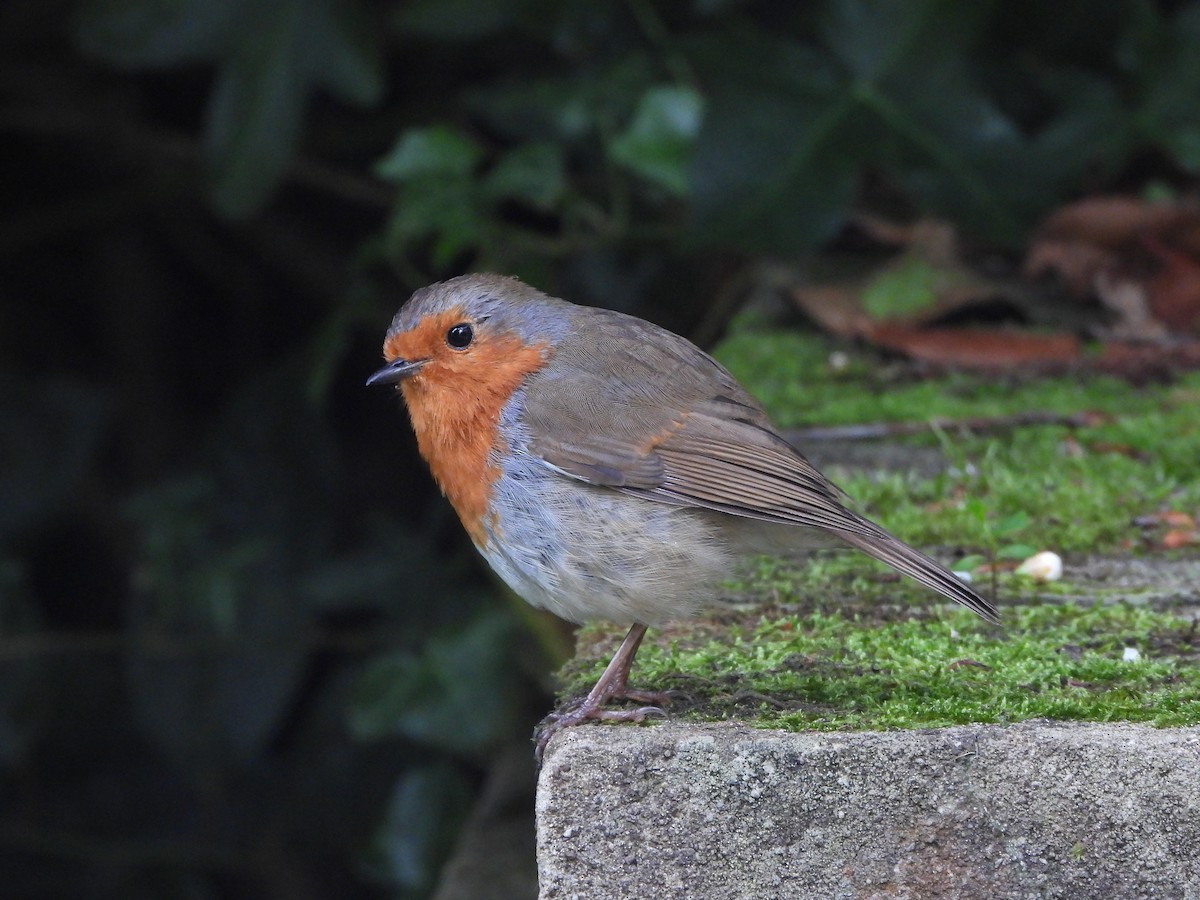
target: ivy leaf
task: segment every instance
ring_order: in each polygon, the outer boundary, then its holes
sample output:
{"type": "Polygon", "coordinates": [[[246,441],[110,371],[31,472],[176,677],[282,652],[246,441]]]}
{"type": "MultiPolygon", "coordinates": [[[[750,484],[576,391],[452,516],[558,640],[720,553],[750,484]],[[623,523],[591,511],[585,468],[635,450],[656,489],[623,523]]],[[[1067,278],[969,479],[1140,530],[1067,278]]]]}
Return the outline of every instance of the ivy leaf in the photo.
{"type": "MultiPolygon", "coordinates": [[[[1047,206],[1047,192],[1041,181],[1050,182],[1049,192],[1053,197],[1079,191],[1078,182],[1085,177],[1095,178],[1097,172],[1112,171],[1126,158],[1133,148],[1134,136],[1128,117],[1115,86],[1112,82],[1095,74],[1077,69],[1047,66],[1040,74],[1038,85],[1057,107],[1057,114],[1031,139],[1025,161],[1039,176],[1033,189],[1041,191],[1036,198],[1024,191],[1023,202],[1041,214],[1047,206]]],[[[1013,184],[1015,179],[1009,177],[1005,183],[1013,184]]]]}
{"type": "Polygon", "coordinates": [[[632,52],[621,56],[612,62],[583,73],[508,81],[474,90],[467,97],[468,109],[498,134],[515,139],[573,144],[587,140],[597,132],[611,129],[614,123],[626,120],[654,79],[654,65],[644,53],[632,52]]]}
{"type": "Polygon", "coordinates": [[[951,570],[955,572],[969,572],[986,562],[986,557],[979,554],[970,554],[962,557],[953,563],[951,570]]]}
{"type": "Polygon", "coordinates": [[[367,666],[360,676],[351,701],[350,726],[357,738],[369,740],[399,735],[457,753],[476,751],[489,745],[502,734],[513,710],[508,648],[513,624],[505,615],[488,614],[469,622],[461,631],[431,639],[422,655],[400,652],[384,655],[367,666]],[[480,685],[487,685],[488,702],[479,703],[480,685]]]}
{"type": "Polygon", "coordinates": [[[849,98],[850,122],[866,152],[858,151],[863,161],[878,161],[901,176],[910,189],[932,207],[993,238],[1013,240],[1019,236],[1024,222],[1012,203],[1011,186],[1001,182],[1013,172],[1012,159],[1024,151],[1024,140],[1018,128],[970,76],[967,53],[984,22],[985,6],[932,0],[901,4],[878,0],[839,0],[830,4],[822,24],[822,39],[849,77],[842,89],[849,98]]]}
{"type": "Polygon", "coordinates": [[[790,252],[817,244],[837,228],[854,193],[857,164],[853,155],[846,153],[838,134],[846,115],[837,98],[838,80],[826,57],[807,45],[745,31],[718,41],[695,42],[690,54],[710,87],[692,164],[693,206],[693,239],[700,243],[731,242],[758,252],[790,252]]]}
{"type": "Polygon", "coordinates": [[[686,196],[689,190],[688,169],[691,153],[702,119],[703,99],[697,91],[689,87],[660,86],[648,89],[639,102],[633,119],[628,128],[614,139],[608,149],[610,158],[636,174],[678,196],[686,196]]]}
{"type": "Polygon", "coordinates": [[[833,0],[820,8],[816,44],[751,32],[734,33],[718,42],[693,44],[689,56],[709,87],[708,105],[695,156],[695,225],[697,235],[708,241],[732,241],[751,251],[785,253],[801,251],[827,237],[839,225],[852,198],[860,171],[870,166],[888,171],[927,205],[996,240],[1014,240],[1041,211],[1064,175],[1058,167],[1042,173],[1034,164],[1046,150],[1033,144],[971,76],[969,51],[984,22],[985,7],[932,0],[901,4],[880,0],[833,0]]]}
{"type": "Polygon", "coordinates": [[[539,210],[547,211],[553,209],[564,195],[566,184],[566,176],[562,148],[552,143],[529,143],[511,150],[500,159],[484,181],[483,190],[490,199],[522,201],[539,210]]]}
{"type": "Polygon", "coordinates": [[[432,254],[434,267],[445,267],[461,253],[479,245],[489,225],[485,210],[481,209],[476,186],[469,177],[429,177],[414,180],[404,185],[388,223],[386,235],[387,244],[393,248],[405,248],[424,238],[433,238],[432,254]]]}
{"type": "Polygon", "coordinates": [[[375,165],[375,173],[383,178],[401,184],[427,177],[470,177],[482,156],[482,151],[473,140],[458,130],[443,125],[427,128],[413,128],[402,133],[391,151],[375,165]]]}
{"type": "Polygon", "coordinates": [[[401,189],[388,225],[388,242],[393,247],[406,247],[416,240],[434,237],[433,260],[437,267],[448,265],[459,253],[479,244],[488,224],[474,174],[484,153],[472,139],[458,130],[443,126],[407,130],[401,134],[392,150],[375,165],[376,175],[399,184],[401,189]]]}

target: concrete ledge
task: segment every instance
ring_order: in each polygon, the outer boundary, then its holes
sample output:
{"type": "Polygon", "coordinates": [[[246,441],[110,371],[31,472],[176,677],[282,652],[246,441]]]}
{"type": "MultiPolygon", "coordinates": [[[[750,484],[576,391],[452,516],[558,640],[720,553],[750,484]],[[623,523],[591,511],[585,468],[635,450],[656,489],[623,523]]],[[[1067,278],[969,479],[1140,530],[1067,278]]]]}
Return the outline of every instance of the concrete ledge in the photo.
{"type": "Polygon", "coordinates": [[[1135,725],[1094,725],[1034,722],[1007,727],[973,726],[915,732],[796,734],[755,730],[735,725],[580,726],[552,740],[538,786],[537,813],[540,898],[623,898],[939,898],[1163,898],[1200,900],[1200,728],[1159,730],[1135,725]]]}

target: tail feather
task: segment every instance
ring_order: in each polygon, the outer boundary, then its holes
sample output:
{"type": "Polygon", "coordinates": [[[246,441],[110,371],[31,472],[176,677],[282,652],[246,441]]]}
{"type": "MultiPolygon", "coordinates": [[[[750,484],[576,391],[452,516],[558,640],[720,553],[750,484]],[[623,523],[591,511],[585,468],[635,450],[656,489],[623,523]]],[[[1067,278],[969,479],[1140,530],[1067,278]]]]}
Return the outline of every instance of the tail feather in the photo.
{"type": "Polygon", "coordinates": [[[920,551],[910,546],[882,529],[878,529],[878,533],[870,535],[838,530],[838,535],[847,543],[943,595],[963,605],[991,623],[999,624],[999,614],[994,604],[969,587],[964,581],[951,573],[944,567],[920,551]]]}

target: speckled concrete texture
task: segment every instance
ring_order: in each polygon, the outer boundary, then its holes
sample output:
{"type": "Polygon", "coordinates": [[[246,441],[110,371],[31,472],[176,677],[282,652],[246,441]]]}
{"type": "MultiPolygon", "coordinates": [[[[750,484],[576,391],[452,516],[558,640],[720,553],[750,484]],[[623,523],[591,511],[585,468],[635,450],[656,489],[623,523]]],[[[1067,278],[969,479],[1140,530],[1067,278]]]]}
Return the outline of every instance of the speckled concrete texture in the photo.
{"type": "Polygon", "coordinates": [[[552,741],[538,785],[537,816],[541,900],[840,898],[983,898],[1200,900],[1200,728],[1158,730],[1144,726],[1031,722],[1008,727],[974,726],[912,732],[791,734],[727,725],[583,726],[567,730],[552,741]]]}

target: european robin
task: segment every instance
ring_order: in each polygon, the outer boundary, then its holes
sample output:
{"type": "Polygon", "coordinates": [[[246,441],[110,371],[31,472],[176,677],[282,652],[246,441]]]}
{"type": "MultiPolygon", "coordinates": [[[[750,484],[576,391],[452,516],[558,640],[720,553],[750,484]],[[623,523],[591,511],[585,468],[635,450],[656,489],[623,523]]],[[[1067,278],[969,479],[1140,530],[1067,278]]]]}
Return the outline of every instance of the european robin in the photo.
{"type": "Polygon", "coordinates": [[[606,710],[610,698],[656,703],[663,695],[628,689],[628,672],[647,627],[689,616],[718,601],[721,586],[746,559],[792,545],[849,544],[996,623],[996,608],[934,560],[843,505],[843,495],[779,433],[759,404],[719,363],[684,338],[645,321],[616,311],[580,306],[547,295],[513,278],[474,273],[416,290],[390,324],[383,347],[386,363],[366,383],[399,385],[422,455],[474,544],[499,576],[523,599],[575,623],[594,618],[632,623],[625,639],[592,691],[579,705],[547,720],[539,735],[538,756],[555,730],[590,719],[641,720],[658,708],[606,710]]]}

